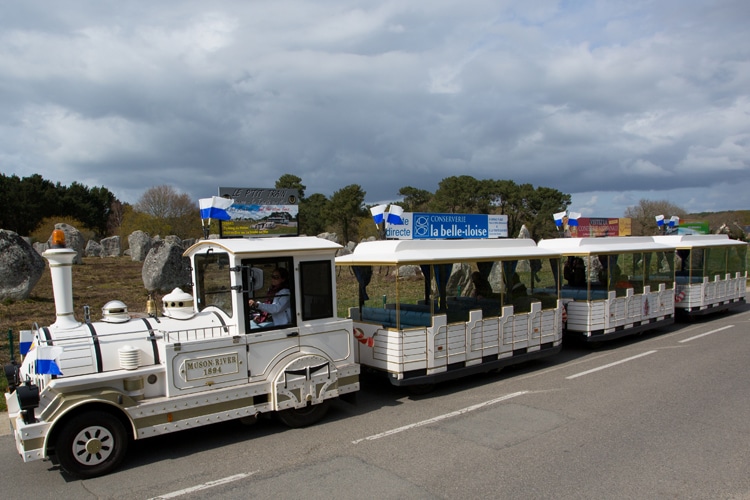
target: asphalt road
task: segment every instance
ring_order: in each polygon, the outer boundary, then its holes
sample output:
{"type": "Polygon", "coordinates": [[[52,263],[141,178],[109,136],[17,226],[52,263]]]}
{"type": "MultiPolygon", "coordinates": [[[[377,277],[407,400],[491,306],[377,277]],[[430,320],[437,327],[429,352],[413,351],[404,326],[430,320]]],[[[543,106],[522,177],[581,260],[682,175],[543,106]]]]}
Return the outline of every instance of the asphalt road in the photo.
{"type": "Polygon", "coordinates": [[[290,430],[270,419],[248,427],[232,422],[134,443],[122,469],[108,476],[85,481],[69,478],[48,461],[23,464],[9,435],[0,436],[0,489],[4,498],[108,498],[317,499],[524,498],[577,499],[628,498],[729,499],[750,498],[750,306],[737,312],[674,326],[600,347],[567,346],[560,356],[443,385],[427,396],[413,396],[382,381],[365,378],[356,405],[337,402],[324,422],[308,429],[290,430]]]}

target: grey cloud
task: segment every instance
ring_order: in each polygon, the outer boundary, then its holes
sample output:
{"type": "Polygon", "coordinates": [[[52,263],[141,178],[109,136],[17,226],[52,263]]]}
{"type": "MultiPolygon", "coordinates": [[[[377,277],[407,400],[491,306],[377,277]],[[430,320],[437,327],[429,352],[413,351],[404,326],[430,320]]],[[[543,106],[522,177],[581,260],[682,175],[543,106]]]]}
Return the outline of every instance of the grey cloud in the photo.
{"type": "Polygon", "coordinates": [[[750,186],[749,59],[745,21],[750,13],[747,2],[660,2],[656,4],[587,2],[577,4],[475,1],[399,2],[280,2],[146,2],[110,3],[68,2],[66,9],[52,9],[49,1],[14,3],[0,21],[0,131],[6,139],[0,147],[5,172],[23,176],[38,173],[62,183],[85,179],[92,185],[104,185],[131,203],[151,185],[168,183],[198,199],[222,185],[271,185],[284,172],[299,175],[310,193],[330,194],[351,183],[361,184],[370,202],[397,199],[398,188],[409,185],[433,191],[444,176],[467,175],[548,186],[569,193],[592,214],[618,215],[644,195],[661,200],[660,193],[713,209],[744,208],[740,188],[750,186]]]}

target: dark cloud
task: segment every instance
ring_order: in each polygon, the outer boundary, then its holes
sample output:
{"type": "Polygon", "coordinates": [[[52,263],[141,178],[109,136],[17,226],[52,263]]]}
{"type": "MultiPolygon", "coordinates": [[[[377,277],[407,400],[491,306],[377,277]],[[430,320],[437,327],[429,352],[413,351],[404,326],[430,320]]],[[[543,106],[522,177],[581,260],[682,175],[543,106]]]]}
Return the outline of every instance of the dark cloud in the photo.
{"type": "Polygon", "coordinates": [[[460,2],[310,2],[282,0],[271,2],[66,2],[65,10],[46,0],[7,5],[0,21],[0,153],[4,172],[24,176],[38,173],[56,182],[106,186],[124,201],[134,202],[151,185],[170,184],[196,198],[213,194],[220,185],[271,186],[284,172],[300,176],[309,193],[330,194],[352,183],[361,185],[370,203],[395,200],[399,189],[406,185],[434,191],[443,178],[460,174],[552,187],[573,195],[574,207],[586,215],[618,216],[641,199],[666,199],[691,211],[744,209],[750,181],[750,77],[746,23],[750,10],[748,2],[667,1],[647,4],[614,2],[512,2],[503,5],[487,0],[460,2]]]}

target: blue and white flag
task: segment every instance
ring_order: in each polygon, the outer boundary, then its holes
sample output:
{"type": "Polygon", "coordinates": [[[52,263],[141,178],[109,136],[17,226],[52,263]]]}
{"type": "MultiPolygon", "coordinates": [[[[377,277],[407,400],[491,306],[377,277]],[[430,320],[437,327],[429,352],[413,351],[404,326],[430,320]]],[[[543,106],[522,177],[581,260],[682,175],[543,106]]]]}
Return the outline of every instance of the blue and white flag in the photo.
{"type": "Polygon", "coordinates": [[[46,374],[53,375],[62,375],[58,359],[63,351],[62,347],[56,346],[45,346],[41,345],[36,347],[36,373],[42,375],[46,374]]]}
{"type": "Polygon", "coordinates": [[[28,353],[32,345],[34,338],[34,332],[31,330],[21,330],[19,333],[19,350],[21,355],[24,356],[28,353]]]}
{"type": "Polygon", "coordinates": [[[389,210],[387,218],[387,222],[392,225],[403,225],[403,221],[402,217],[404,212],[402,207],[395,205],[391,204],[389,210]]]}
{"type": "Polygon", "coordinates": [[[199,202],[201,219],[231,220],[231,217],[227,211],[227,210],[233,203],[235,200],[216,196],[211,197],[213,198],[200,199],[199,202]]]}
{"type": "Polygon", "coordinates": [[[563,219],[566,215],[567,212],[563,211],[564,212],[560,212],[553,214],[556,226],[561,227],[563,224],[563,219]]]}
{"type": "Polygon", "coordinates": [[[370,208],[371,213],[376,226],[384,221],[384,215],[387,205],[381,204],[370,208]]]}
{"type": "Polygon", "coordinates": [[[574,212],[570,212],[568,218],[568,225],[571,226],[578,226],[578,220],[581,216],[581,213],[574,212]]]}
{"type": "Polygon", "coordinates": [[[656,215],[655,218],[657,225],[657,226],[661,228],[664,224],[664,215],[656,215]]]}
{"type": "Polygon", "coordinates": [[[679,225],[680,218],[677,216],[672,216],[669,221],[668,225],[671,229],[672,228],[679,225]]]}

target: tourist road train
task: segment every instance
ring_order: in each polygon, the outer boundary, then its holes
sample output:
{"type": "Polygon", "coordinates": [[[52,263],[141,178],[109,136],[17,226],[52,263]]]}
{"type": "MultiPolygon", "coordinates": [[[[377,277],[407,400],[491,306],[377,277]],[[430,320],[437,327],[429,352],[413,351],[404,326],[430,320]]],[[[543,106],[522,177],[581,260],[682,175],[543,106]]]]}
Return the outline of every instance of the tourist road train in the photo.
{"type": "Polygon", "coordinates": [[[190,262],[193,283],[190,290],[175,289],[161,299],[161,309],[150,303],[146,313],[133,313],[118,299],[104,305],[100,320],[93,322],[87,307],[79,320],[74,312],[72,274],[75,251],[65,247],[59,231],[45,254],[52,276],[57,321],[20,332],[22,362],[6,365],[8,412],[16,447],[24,462],[52,458],[68,473],[83,478],[105,475],[121,465],[131,441],[235,419],[252,419],[269,412],[291,427],[307,427],[323,418],[332,399],[353,396],[360,387],[360,370],[377,372],[396,385],[424,391],[435,383],[555,354],[562,348],[563,335],[594,343],[670,324],[679,316],[688,317],[737,307],[745,302],[747,245],[721,235],[612,238],[565,238],[535,242],[529,239],[450,240],[385,240],[360,243],[351,254],[337,256],[342,246],[316,237],[204,239],[183,252],[190,262]],[[265,292],[281,269],[289,273],[289,313],[283,322],[259,315],[253,304],[272,302],[265,292]]]}

